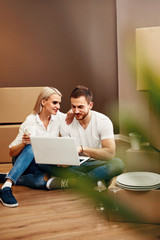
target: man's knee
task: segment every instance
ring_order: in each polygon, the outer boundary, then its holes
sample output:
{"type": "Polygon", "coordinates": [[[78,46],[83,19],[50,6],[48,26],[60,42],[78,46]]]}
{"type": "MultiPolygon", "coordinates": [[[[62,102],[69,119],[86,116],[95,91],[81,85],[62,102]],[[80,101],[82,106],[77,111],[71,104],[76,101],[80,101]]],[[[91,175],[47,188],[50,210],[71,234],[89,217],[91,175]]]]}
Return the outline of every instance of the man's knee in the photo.
{"type": "Polygon", "coordinates": [[[117,158],[113,158],[111,161],[112,166],[116,172],[117,174],[117,175],[122,173],[123,172],[125,168],[125,164],[124,163],[121,159],[117,158]]]}

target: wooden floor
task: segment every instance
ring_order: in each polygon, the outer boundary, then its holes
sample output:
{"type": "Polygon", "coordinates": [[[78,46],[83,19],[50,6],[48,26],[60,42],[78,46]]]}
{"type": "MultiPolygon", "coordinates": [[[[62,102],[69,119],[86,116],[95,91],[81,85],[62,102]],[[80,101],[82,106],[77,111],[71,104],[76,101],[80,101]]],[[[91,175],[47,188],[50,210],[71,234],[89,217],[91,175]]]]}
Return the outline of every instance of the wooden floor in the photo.
{"type": "MultiPolygon", "coordinates": [[[[44,240],[88,240],[125,240],[156,240],[160,239],[160,225],[142,224],[123,223],[113,222],[108,222],[106,218],[96,212],[93,204],[86,199],[74,193],[70,190],[60,190],[48,191],[36,190],[25,187],[18,186],[14,186],[13,191],[16,198],[18,200],[19,206],[15,208],[8,208],[0,204],[0,239],[3,240],[20,239],[27,240],[31,239],[44,240]]],[[[8,171],[12,165],[9,164],[0,164],[0,172],[8,171]]]]}

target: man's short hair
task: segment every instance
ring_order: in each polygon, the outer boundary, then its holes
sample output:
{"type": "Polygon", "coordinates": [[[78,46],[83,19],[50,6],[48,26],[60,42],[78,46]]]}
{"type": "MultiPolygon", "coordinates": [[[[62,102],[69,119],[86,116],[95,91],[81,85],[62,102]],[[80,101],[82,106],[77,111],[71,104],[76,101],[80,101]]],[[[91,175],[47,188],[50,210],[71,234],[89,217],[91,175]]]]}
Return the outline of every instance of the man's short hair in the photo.
{"type": "Polygon", "coordinates": [[[84,86],[78,85],[72,92],[70,96],[70,100],[73,96],[73,98],[77,98],[83,96],[85,97],[88,103],[88,104],[93,101],[93,95],[91,91],[86,87],[84,86]]]}

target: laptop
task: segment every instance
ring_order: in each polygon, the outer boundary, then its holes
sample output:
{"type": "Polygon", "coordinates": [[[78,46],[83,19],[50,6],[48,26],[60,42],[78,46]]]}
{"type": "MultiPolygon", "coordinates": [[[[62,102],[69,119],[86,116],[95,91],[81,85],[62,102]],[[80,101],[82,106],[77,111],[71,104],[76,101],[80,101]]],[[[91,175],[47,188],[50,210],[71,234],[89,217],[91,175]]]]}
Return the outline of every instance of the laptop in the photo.
{"type": "Polygon", "coordinates": [[[75,140],[75,138],[67,137],[43,137],[31,136],[31,143],[36,163],[41,164],[63,165],[67,165],[80,166],[83,162],[87,161],[90,157],[83,156],[79,156],[77,150],[75,140]]]}

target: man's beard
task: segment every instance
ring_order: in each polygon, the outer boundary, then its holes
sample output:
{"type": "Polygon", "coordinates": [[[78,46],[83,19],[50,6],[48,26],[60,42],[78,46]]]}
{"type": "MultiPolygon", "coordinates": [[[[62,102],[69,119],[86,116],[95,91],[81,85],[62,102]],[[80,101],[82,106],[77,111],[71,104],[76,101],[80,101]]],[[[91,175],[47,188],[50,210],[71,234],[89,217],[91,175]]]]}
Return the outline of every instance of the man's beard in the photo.
{"type": "MultiPolygon", "coordinates": [[[[76,118],[78,120],[83,120],[88,116],[89,112],[89,110],[81,119],[77,118],[79,119],[76,118]]],[[[76,117],[78,114],[75,114],[75,118],[76,117]]]]}

